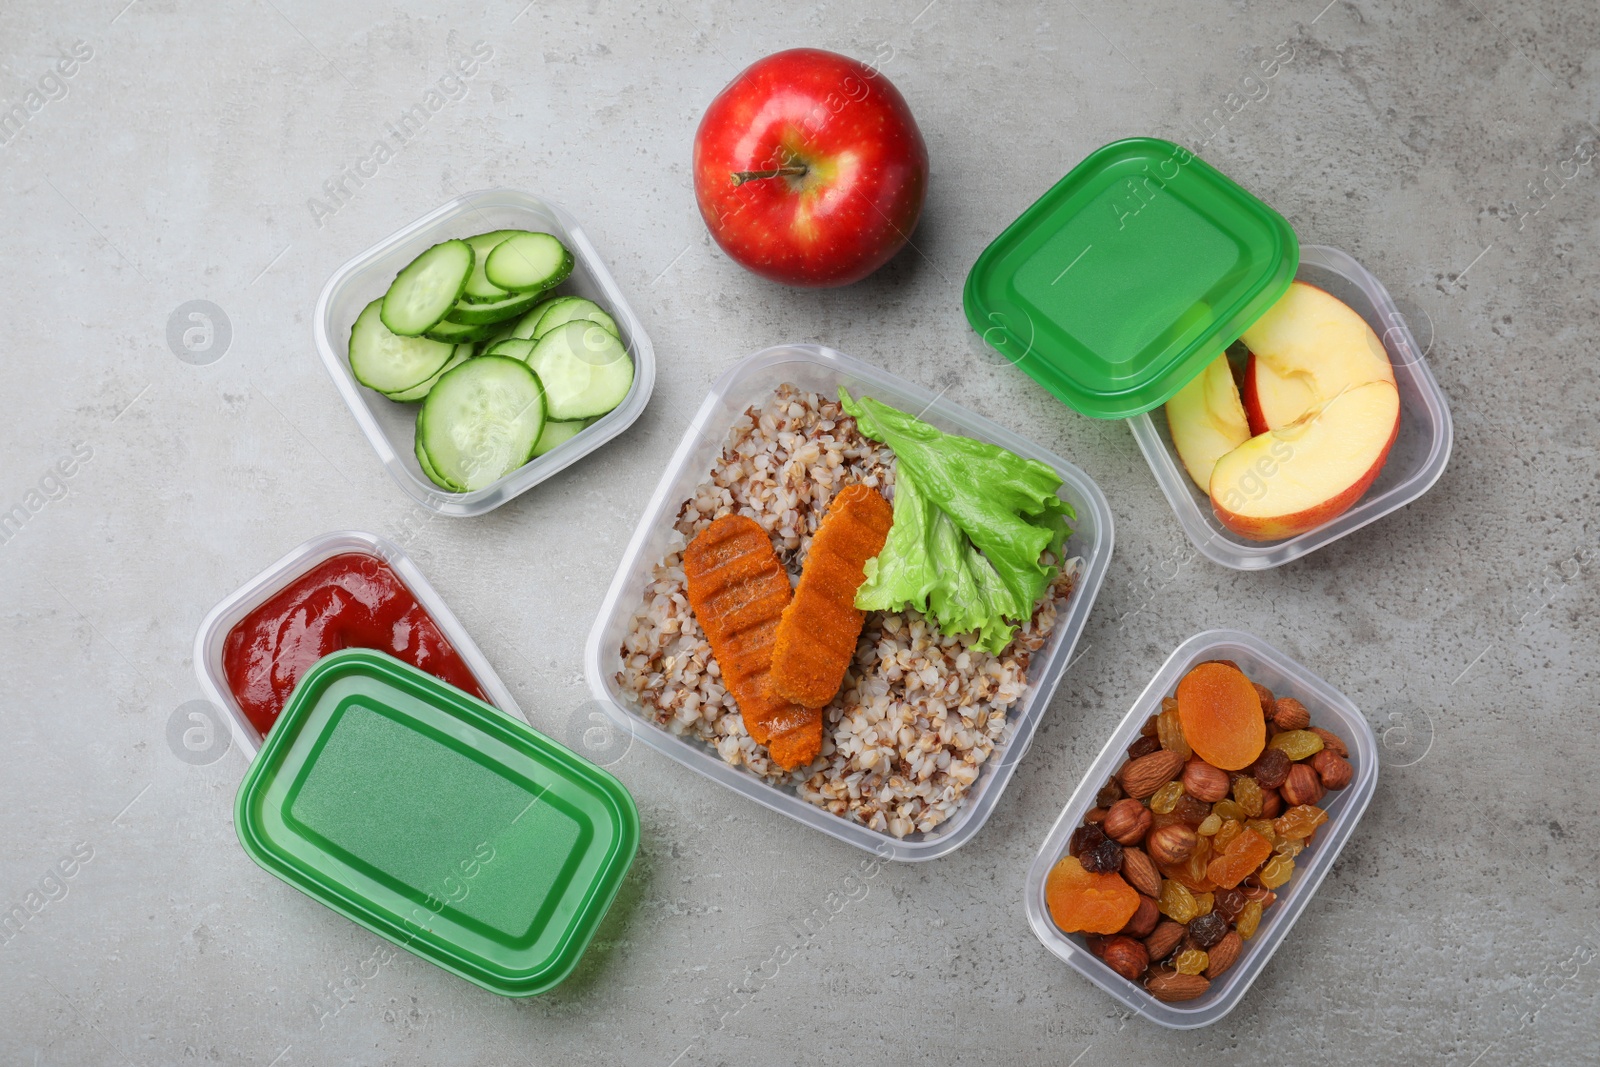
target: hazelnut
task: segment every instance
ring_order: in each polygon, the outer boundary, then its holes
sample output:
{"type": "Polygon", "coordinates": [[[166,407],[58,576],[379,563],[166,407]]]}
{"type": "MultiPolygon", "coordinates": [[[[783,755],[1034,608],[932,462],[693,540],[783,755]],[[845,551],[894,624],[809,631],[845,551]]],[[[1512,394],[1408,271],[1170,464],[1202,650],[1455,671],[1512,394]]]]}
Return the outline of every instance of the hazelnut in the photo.
{"type": "Polygon", "coordinates": [[[1118,935],[1110,938],[1104,944],[1101,958],[1114,971],[1129,981],[1136,981],[1148,970],[1149,957],[1146,947],[1139,941],[1131,937],[1118,935]]]}
{"type": "Polygon", "coordinates": [[[1315,770],[1307,764],[1294,764],[1280,789],[1284,802],[1292,806],[1317,804],[1324,794],[1324,789],[1315,770]]]}
{"type": "Polygon", "coordinates": [[[1120,933],[1135,938],[1147,937],[1153,930],[1162,916],[1155,900],[1148,896],[1141,894],[1138,908],[1120,933]]]}
{"type": "Polygon", "coordinates": [[[1353,776],[1353,769],[1350,763],[1335,752],[1325,749],[1311,758],[1310,765],[1317,774],[1323,787],[1332,790],[1341,790],[1348,786],[1353,776]]]}
{"type": "Polygon", "coordinates": [[[1270,718],[1274,709],[1275,699],[1270,689],[1257,682],[1252,682],[1262,706],[1264,717],[1270,718]]]}
{"type": "Polygon", "coordinates": [[[1151,825],[1152,815],[1149,809],[1138,800],[1127,798],[1115,802],[1107,812],[1101,826],[1106,835],[1124,845],[1132,845],[1141,841],[1151,825]]]}
{"type": "Polygon", "coordinates": [[[1207,803],[1215,803],[1224,799],[1228,796],[1230,788],[1230,779],[1227,773],[1198,758],[1194,758],[1189,760],[1183,772],[1182,781],[1185,793],[1197,800],[1207,803]]]}
{"type": "Polygon", "coordinates": [[[1195,851],[1199,838],[1194,830],[1181,823],[1160,827],[1151,832],[1145,843],[1146,850],[1152,860],[1159,866],[1172,866],[1186,861],[1195,851]]]}
{"type": "Polygon", "coordinates": [[[1337,735],[1330,731],[1316,727],[1310,727],[1311,732],[1320,737],[1323,741],[1325,749],[1330,750],[1342,757],[1348,759],[1349,754],[1347,746],[1337,735]]]}
{"type": "Polygon", "coordinates": [[[1281,815],[1283,810],[1283,800],[1277,789],[1263,790],[1261,818],[1274,819],[1281,815]]]}
{"type": "Polygon", "coordinates": [[[1274,704],[1273,721],[1278,728],[1285,731],[1306,729],[1310,722],[1310,714],[1307,708],[1299,701],[1291,697],[1279,697],[1274,704]]]}

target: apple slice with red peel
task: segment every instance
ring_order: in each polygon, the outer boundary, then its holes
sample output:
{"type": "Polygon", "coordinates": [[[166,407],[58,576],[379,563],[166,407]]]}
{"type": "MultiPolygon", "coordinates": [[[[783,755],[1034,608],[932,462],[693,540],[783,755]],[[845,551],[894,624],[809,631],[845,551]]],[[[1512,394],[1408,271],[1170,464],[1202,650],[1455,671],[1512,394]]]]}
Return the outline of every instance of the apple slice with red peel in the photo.
{"type": "Polygon", "coordinates": [[[1252,436],[1226,354],[1221,354],[1167,402],[1165,408],[1171,438],[1180,458],[1191,477],[1203,491],[1208,491],[1213,469],[1220,458],[1246,442],[1252,436]]]}
{"type": "Polygon", "coordinates": [[[1379,381],[1353,386],[1285,426],[1254,437],[1217,461],[1209,486],[1213,509],[1224,526],[1247,539],[1263,541],[1289,538],[1331,520],[1352,506],[1375,480],[1398,433],[1400,410],[1397,388],[1390,382],[1379,381]]]}
{"type": "Polygon", "coordinates": [[[1241,336],[1250,352],[1245,378],[1243,402],[1252,433],[1257,434],[1287,426],[1326,401],[1355,386],[1376,381],[1395,383],[1393,370],[1384,347],[1363,318],[1345,304],[1317,287],[1295,280],[1284,295],[1241,336]]]}

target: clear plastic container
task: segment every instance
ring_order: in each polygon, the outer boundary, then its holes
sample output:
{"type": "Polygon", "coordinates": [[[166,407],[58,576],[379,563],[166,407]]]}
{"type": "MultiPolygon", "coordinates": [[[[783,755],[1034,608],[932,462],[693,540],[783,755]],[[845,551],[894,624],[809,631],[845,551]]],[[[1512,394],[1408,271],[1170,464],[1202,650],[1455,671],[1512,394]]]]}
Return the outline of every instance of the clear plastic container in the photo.
{"type": "Polygon", "coordinates": [[[323,561],[351,551],[376,557],[387,563],[442,631],[467,666],[490,704],[515,717],[526,720],[510,693],[456,617],[403,550],[381,536],[359,531],[336,531],[311,539],[285,555],[215,606],[204,619],[196,636],[193,659],[198,680],[206,697],[227,713],[234,743],[252,760],[261,746],[263,737],[245,715],[231,691],[223,667],[224,646],[229,632],[252,611],[323,561]]]}
{"type": "Polygon", "coordinates": [[[889,373],[822,346],[793,343],[756,352],[731,368],[716,382],[666,468],[620,564],[586,645],[585,666],[591,691],[614,723],[660,752],[749,799],[836,838],[889,859],[915,861],[946,855],[969,840],[991,815],[1059,685],[1106,575],[1113,544],[1113,518],[1100,488],[1076,466],[988,420],[889,373]],[[641,715],[617,685],[623,639],[655,566],[665,556],[673,517],[698,484],[706,479],[734,421],[750,406],[763,401],[784,382],[833,396],[841,385],[914,413],[944,430],[978,438],[1052,465],[1065,481],[1060,493],[1078,512],[1067,554],[1083,557],[1085,566],[1080,580],[1047,645],[1033,656],[1029,688],[1008,716],[1006,731],[960,809],[932,832],[898,839],[829,813],[739,767],[730,766],[700,740],[680,737],[641,715]]]}
{"type": "Polygon", "coordinates": [[[449,202],[346,262],[326,283],[318,299],[313,328],[317,347],[328,373],[385,467],[412,498],[440,514],[470,517],[488,512],[569,466],[624,431],[640,416],[653,390],[655,370],[654,350],[637,316],[577,221],[560,206],[518,191],[503,189],[470,193],[449,202]],[[574,253],[574,271],[557,292],[591,298],[613,315],[635,367],[635,379],[622,404],[570,441],[533,460],[481,490],[465,493],[443,492],[421,472],[413,451],[417,404],[398,404],[354,381],[346,354],[350,329],[362,309],[385,292],[396,274],[421,252],[437,242],[506,227],[553,233],[574,253]]]}
{"type": "Polygon", "coordinates": [[[1297,279],[1323,289],[1359,313],[1383,342],[1393,365],[1401,406],[1399,434],[1377,479],[1353,507],[1322,525],[1292,538],[1273,542],[1250,541],[1228,529],[1215,516],[1208,498],[1187,474],[1171,442],[1164,412],[1149,412],[1128,419],[1132,432],[1187,536],[1207,559],[1237,570],[1264,570],[1294,560],[1389,514],[1422,496],[1442,476],[1452,447],[1453,426],[1448,403],[1428,367],[1407,324],[1381,283],[1346,253],[1327,246],[1301,245],[1297,279]]]}
{"type": "Polygon", "coordinates": [[[1023,905],[1034,933],[1047,948],[1126,1007],[1164,1027],[1186,1029],[1207,1026],[1224,1017],[1239,1003],[1305,908],[1353,832],[1375,792],[1378,771],[1377,742],[1372,730],[1356,706],[1322,679],[1255,636],[1240,631],[1212,630],[1190,637],[1171,654],[1135,702],[1083,778],[1045,840],[1027,874],[1023,905]],[[1070,835],[1093,805],[1099,789],[1126,759],[1126,751],[1149,716],[1159,712],[1161,698],[1174,694],[1178,681],[1197,663],[1227,658],[1278,696],[1294,696],[1310,709],[1312,725],[1330,729],[1347,743],[1354,775],[1347,789],[1328,792],[1320,805],[1329,813],[1329,821],[1316,832],[1314,843],[1297,858],[1293,879],[1278,891],[1278,900],[1266,910],[1256,934],[1246,943],[1238,961],[1199,998],[1188,1002],[1163,1003],[1119,975],[1090,953],[1081,936],[1062,933],[1052,922],[1045,903],[1045,879],[1050,869],[1065,855],[1070,835]]]}

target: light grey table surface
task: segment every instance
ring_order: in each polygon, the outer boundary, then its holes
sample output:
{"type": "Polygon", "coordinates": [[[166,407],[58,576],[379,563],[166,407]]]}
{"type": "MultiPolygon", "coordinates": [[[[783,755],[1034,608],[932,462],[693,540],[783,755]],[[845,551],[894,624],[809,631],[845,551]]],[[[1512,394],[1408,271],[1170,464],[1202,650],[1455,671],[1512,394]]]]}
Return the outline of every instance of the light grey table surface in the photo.
{"type": "Polygon", "coordinates": [[[377,2],[99,0],[0,8],[3,106],[24,105],[0,152],[4,206],[1,508],[28,512],[0,548],[0,905],[38,904],[0,951],[0,1063],[26,1065],[942,1062],[1590,1064],[1600,1037],[1596,550],[1597,163],[1600,14],[1593,4],[1461,2],[930,3],[621,5],[545,0],[401,7],[377,2]],[[331,529],[410,530],[416,510],[379,466],[311,346],[312,307],[325,278],[350,256],[464,190],[523,188],[567,206],[585,225],[654,339],[660,369],[653,402],[632,430],[577,467],[481,519],[433,521],[408,536],[409,549],[539,726],[565,737],[584,698],[581,644],[644,502],[709,383],[742,355],[784,340],[822,341],[948,395],[1073,460],[1101,484],[1117,517],[1112,573],[1051,711],[993,820],[965,849],[931,864],[887,867],[812,937],[797,934],[861,854],[737,798],[637,744],[611,766],[638,798],[643,846],[617,902],[574,978],[542,998],[503,1001],[404,953],[374,969],[379,940],[273,879],[243,855],[230,821],[243,755],[185,763],[167,739],[174,710],[199,696],[189,650],[211,605],[297,543],[331,529]],[[1195,559],[1125,426],[1081,418],[983,351],[961,314],[960,283],[984,244],[1094,146],[1133,133],[1179,139],[1281,210],[1305,241],[1346,248],[1386,283],[1406,312],[1455,411],[1455,451],[1440,483],[1416,504],[1295,564],[1247,575],[1195,559]],[[1108,733],[1170,649],[1196,630],[1248,628],[1304,662],[1354,699],[1386,742],[1385,767],[1361,830],[1242,1006],[1208,1031],[1170,1033],[1126,1012],[1043,950],[1025,925],[1019,892],[1034,851],[1108,733]],[[932,187],[914,248],[852,289],[803,293],[764,283],[717,252],[694,209],[687,163],[699,113],[739,68],[798,43],[874,58],[911,103],[932,153],[932,187]],[[480,41],[493,55],[389,162],[332,213],[307,205],[480,41]],[[206,366],[180,361],[167,342],[168,316],[190,299],[214,302],[232,328],[226,352],[206,366]],[[1293,58],[1269,81],[1258,66],[1282,46],[1293,58]],[[777,947],[794,957],[775,977],[761,967],[777,947]]]}

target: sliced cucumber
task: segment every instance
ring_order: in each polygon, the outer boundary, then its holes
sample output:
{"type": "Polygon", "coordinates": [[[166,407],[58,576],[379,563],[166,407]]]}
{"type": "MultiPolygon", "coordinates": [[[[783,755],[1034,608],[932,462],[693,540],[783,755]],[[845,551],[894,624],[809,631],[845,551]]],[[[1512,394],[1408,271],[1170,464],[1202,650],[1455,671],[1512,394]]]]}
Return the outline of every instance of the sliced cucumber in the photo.
{"type": "Polygon", "coordinates": [[[410,389],[384,394],[391,400],[404,403],[422,400],[444,374],[472,356],[474,347],[471,343],[455,345],[454,353],[442,368],[426,381],[410,389]]]}
{"type": "Polygon", "coordinates": [[[446,320],[436,324],[426,332],[425,336],[431,339],[451,344],[469,343],[481,340],[493,335],[498,326],[493,323],[474,325],[465,325],[446,320]]]}
{"type": "Polygon", "coordinates": [[[505,299],[490,303],[468,303],[464,301],[458,303],[447,313],[449,322],[467,325],[497,324],[520,315],[538,301],[541,292],[535,292],[513,294],[505,299]]]}
{"type": "Polygon", "coordinates": [[[511,336],[521,338],[532,338],[539,321],[552,306],[571,297],[552,297],[536,304],[515,323],[511,336]]]}
{"type": "Polygon", "coordinates": [[[491,327],[492,332],[477,342],[475,355],[485,354],[492,348],[501,341],[510,338],[517,320],[509,320],[501,323],[495,324],[491,327]]]}
{"type": "Polygon", "coordinates": [[[535,447],[533,455],[537,457],[545,454],[574,437],[595,420],[576,420],[574,421],[547,421],[544,427],[539,440],[535,447]]]}
{"type": "Polygon", "coordinates": [[[424,401],[418,417],[417,438],[437,478],[467,492],[483,488],[529,461],[546,419],[547,401],[539,377],[523,362],[503,356],[487,355],[469,360],[443,376],[424,401]]]}
{"type": "Polygon", "coordinates": [[[461,240],[450,240],[435,245],[425,251],[397,275],[383,299],[381,317],[383,324],[393,333],[400,336],[420,336],[445,318],[459,301],[474,264],[474,254],[470,245],[461,240]]]}
{"type": "Polygon", "coordinates": [[[437,373],[453,355],[453,346],[424,338],[398,336],[386,327],[381,318],[382,299],[372,301],[361,313],[352,326],[348,355],[352,373],[359,383],[382,392],[395,392],[413,388],[437,373]]]}
{"type": "Polygon", "coordinates": [[[450,483],[438,475],[421,444],[421,436],[416,436],[414,442],[414,454],[424,475],[436,485],[449,491],[456,492],[464,491],[460,487],[450,483]]]}
{"type": "Polygon", "coordinates": [[[565,280],[573,270],[573,256],[560,240],[547,233],[517,233],[494,245],[485,265],[486,280],[503,289],[515,292],[548,289],[565,280]]]}
{"type": "Polygon", "coordinates": [[[536,344],[532,340],[516,338],[510,338],[500,342],[488,350],[486,354],[505,356],[527,362],[536,344]]]}
{"type": "Polygon", "coordinates": [[[633,382],[634,368],[631,358],[616,337],[588,319],[578,319],[557,327],[539,339],[528,361],[544,385],[550,418],[560,421],[584,419],[605,414],[619,405],[626,396],[633,382]]]}
{"type": "Polygon", "coordinates": [[[579,297],[565,297],[554,303],[540,320],[531,336],[536,340],[541,338],[560,326],[572,321],[587,320],[600,326],[615,337],[621,337],[613,318],[592,301],[579,297]]]}
{"type": "Polygon", "coordinates": [[[495,284],[488,279],[485,272],[488,256],[495,247],[513,235],[524,231],[512,230],[495,230],[464,239],[474,251],[474,264],[460,299],[469,303],[486,303],[502,300],[511,295],[510,291],[495,284]]]}

